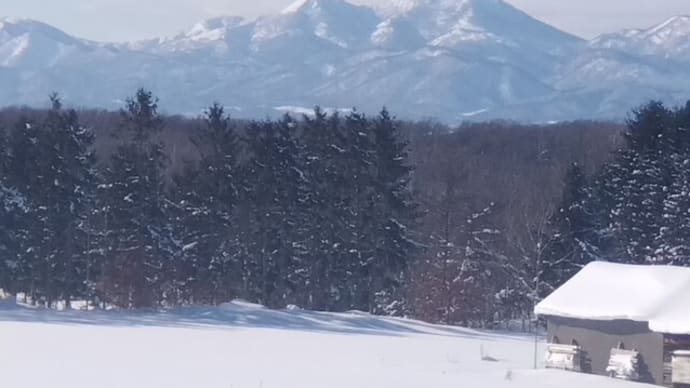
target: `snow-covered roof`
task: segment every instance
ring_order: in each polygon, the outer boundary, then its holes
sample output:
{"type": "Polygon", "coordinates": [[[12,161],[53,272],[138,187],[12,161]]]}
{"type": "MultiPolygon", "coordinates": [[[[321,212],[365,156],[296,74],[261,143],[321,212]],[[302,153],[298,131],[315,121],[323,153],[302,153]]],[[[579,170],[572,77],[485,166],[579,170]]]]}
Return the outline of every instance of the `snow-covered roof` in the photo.
{"type": "Polygon", "coordinates": [[[535,314],[545,316],[558,316],[571,318],[595,320],[614,320],[621,319],[648,322],[651,331],[675,334],[690,334],[690,268],[670,266],[652,266],[619,264],[604,262],[594,262],[589,264],[535,307],[535,314]]]}

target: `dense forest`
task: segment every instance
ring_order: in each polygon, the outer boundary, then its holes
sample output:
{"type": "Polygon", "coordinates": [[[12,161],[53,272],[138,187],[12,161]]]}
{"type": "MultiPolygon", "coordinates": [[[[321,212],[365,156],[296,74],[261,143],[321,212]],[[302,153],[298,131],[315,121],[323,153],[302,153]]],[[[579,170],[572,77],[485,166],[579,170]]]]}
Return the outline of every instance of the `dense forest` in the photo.
{"type": "Polygon", "coordinates": [[[317,108],[312,114],[254,121],[232,120],[220,105],[211,105],[199,119],[163,115],[153,94],[140,89],[119,112],[65,109],[57,96],[51,96],[48,109],[8,108],[0,111],[0,289],[25,295],[30,302],[50,307],[58,301],[87,300],[95,307],[137,308],[220,303],[237,297],[278,309],[292,304],[303,308],[336,311],[355,309],[384,314],[406,315],[437,322],[485,327],[509,320],[529,317],[533,302],[560,284],[584,264],[594,259],[684,265],[687,261],[690,179],[684,168],[690,161],[690,108],[669,109],[655,101],[632,112],[626,125],[590,121],[529,126],[510,122],[475,123],[451,127],[432,122],[403,122],[384,109],[377,115],[327,113],[317,108]]]}

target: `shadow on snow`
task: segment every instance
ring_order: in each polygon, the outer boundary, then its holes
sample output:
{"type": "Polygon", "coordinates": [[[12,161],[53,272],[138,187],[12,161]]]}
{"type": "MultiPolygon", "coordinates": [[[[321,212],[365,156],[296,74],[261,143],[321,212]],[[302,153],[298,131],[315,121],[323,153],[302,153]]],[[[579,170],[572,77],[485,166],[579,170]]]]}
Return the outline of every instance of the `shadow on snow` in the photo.
{"type": "MultiPolygon", "coordinates": [[[[411,320],[396,318],[380,317],[357,311],[342,313],[319,312],[300,310],[271,310],[255,305],[242,302],[233,302],[214,307],[188,307],[157,311],[151,310],[129,311],[116,310],[106,311],[60,311],[21,307],[0,308],[0,322],[42,323],[64,325],[87,325],[129,327],[161,327],[227,329],[258,328],[344,334],[401,336],[425,334],[429,335],[477,338],[490,341],[495,340],[498,333],[446,326],[439,326],[411,320]]],[[[524,340],[526,335],[510,333],[515,340],[524,340]]],[[[502,340],[507,339],[503,332],[502,340]]]]}

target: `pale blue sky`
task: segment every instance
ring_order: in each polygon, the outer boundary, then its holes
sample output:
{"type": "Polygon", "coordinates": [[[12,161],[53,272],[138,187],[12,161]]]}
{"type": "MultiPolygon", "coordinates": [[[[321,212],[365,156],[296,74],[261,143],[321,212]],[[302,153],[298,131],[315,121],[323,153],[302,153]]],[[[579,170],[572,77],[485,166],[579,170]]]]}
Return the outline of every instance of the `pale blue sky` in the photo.
{"type": "MultiPolygon", "coordinates": [[[[0,0],[0,16],[25,17],[47,22],[71,34],[85,38],[104,41],[116,41],[142,39],[174,34],[187,29],[197,21],[209,17],[232,14],[253,17],[279,10],[290,4],[293,0],[0,0]]],[[[566,31],[585,37],[592,37],[605,32],[611,32],[625,28],[648,27],[674,15],[690,14],[690,0],[506,0],[538,18],[566,31]]],[[[355,2],[371,4],[388,0],[351,0],[355,2]]]]}

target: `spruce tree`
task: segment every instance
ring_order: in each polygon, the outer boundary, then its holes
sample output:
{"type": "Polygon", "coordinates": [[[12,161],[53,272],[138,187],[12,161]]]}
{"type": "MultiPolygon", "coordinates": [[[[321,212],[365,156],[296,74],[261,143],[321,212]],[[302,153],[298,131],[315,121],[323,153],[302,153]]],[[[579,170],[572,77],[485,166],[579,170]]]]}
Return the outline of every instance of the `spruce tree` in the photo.
{"type": "Polygon", "coordinates": [[[44,123],[46,141],[53,146],[44,148],[48,151],[44,156],[49,162],[45,180],[52,184],[47,187],[39,201],[42,208],[46,208],[46,219],[49,227],[47,240],[50,274],[48,281],[50,299],[60,299],[68,303],[75,297],[83,297],[86,293],[86,273],[90,258],[88,244],[90,231],[86,226],[86,221],[93,206],[93,197],[96,185],[95,158],[91,150],[94,139],[93,134],[79,123],[77,113],[73,110],[64,110],[58,97],[54,94],[51,98],[52,106],[44,123]]]}
{"type": "Polygon", "coordinates": [[[311,269],[306,258],[307,228],[316,228],[305,222],[305,207],[306,200],[304,167],[300,158],[300,146],[295,136],[296,122],[288,116],[277,122],[262,122],[252,124],[248,129],[247,146],[251,156],[247,165],[247,178],[243,196],[243,203],[249,213],[245,219],[246,251],[247,259],[243,265],[244,281],[247,286],[247,292],[261,302],[274,307],[283,307],[289,303],[296,303],[308,307],[311,286],[308,275],[311,269]]]}
{"type": "Polygon", "coordinates": [[[152,306],[162,302],[171,292],[174,263],[173,254],[176,249],[171,236],[171,226],[167,217],[164,169],[166,162],[163,146],[155,137],[162,130],[164,123],[158,112],[157,101],[150,92],[140,89],[133,98],[128,99],[125,107],[121,113],[121,121],[118,134],[121,141],[105,172],[106,187],[100,192],[104,198],[108,239],[111,245],[108,249],[112,257],[104,269],[104,285],[112,302],[124,307],[139,307],[152,306]]]}
{"type": "Polygon", "coordinates": [[[22,198],[22,216],[18,218],[7,217],[13,224],[13,239],[19,249],[13,264],[16,270],[15,279],[18,284],[17,288],[29,293],[33,301],[51,305],[58,300],[66,301],[68,306],[71,299],[85,295],[84,271],[88,263],[87,233],[84,222],[86,214],[92,208],[93,190],[96,184],[94,172],[95,159],[90,150],[93,140],[92,134],[81,126],[75,110],[64,111],[57,95],[52,95],[51,100],[52,105],[45,119],[39,122],[33,122],[23,119],[19,121],[12,132],[10,140],[6,181],[22,198]]]}
{"type": "MultiPolygon", "coordinates": [[[[668,213],[678,198],[668,198],[673,192],[672,188],[678,184],[676,170],[681,159],[677,155],[676,141],[679,135],[676,114],[657,102],[652,102],[632,112],[625,135],[627,147],[616,153],[614,158],[602,168],[593,181],[590,198],[586,207],[594,233],[590,236],[588,245],[599,259],[635,263],[661,264],[667,262],[663,247],[669,248],[669,229],[664,226],[674,219],[668,213]]],[[[674,234],[680,229],[674,228],[674,234]]]]}
{"type": "Polygon", "coordinates": [[[192,140],[200,154],[200,160],[196,162],[188,162],[183,172],[175,177],[176,231],[176,239],[181,242],[180,259],[178,263],[177,286],[185,290],[185,299],[191,301],[211,303],[229,299],[233,290],[236,294],[239,281],[239,264],[241,252],[236,210],[242,185],[242,172],[239,164],[240,144],[234,126],[226,115],[222,106],[214,104],[207,111],[204,119],[205,125],[192,140]]]}
{"type": "Polygon", "coordinates": [[[17,193],[17,198],[21,198],[23,213],[20,218],[8,219],[12,226],[13,234],[11,239],[14,243],[17,250],[10,260],[13,268],[15,290],[24,292],[35,303],[40,295],[39,286],[40,281],[38,264],[44,256],[42,250],[45,245],[43,238],[45,228],[39,207],[34,199],[38,195],[37,191],[46,186],[43,180],[44,162],[39,162],[43,156],[41,146],[46,141],[39,143],[42,133],[37,124],[26,117],[20,117],[10,132],[7,147],[7,172],[5,178],[6,187],[17,193]]]}
{"type": "Polygon", "coordinates": [[[302,136],[304,143],[305,176],[309,184],[307,196],[308,223],[311,227],[306,240],[309,256],[307,264],[309,277],[307,291],[308,307],[316,309],[330,309],[336,292],[334,275],[339,262],[347,259],[346,244],[348,239],[346,221],[349,202],[347,197],[348,185],[343,167],[346,152],[342,130],[342,120],[338,114],[329,115],[318,107],[314,111],[313,117],[304,117],[302,136]]]}
{"type": "Polygon", "coordinates": [[[15,293],[20,290],[19,277],[19,266],[22,255],[22,237],[19,232],[22,219],[27,208],[24,196],[9,183],[9,152],[4,128],[0,127],[0,256],[4,260],[0,260],[0,289],[8,292],[15,293]]]}
{"type": "Polygon", "coordinates": [[[672,111],[665,107],[663,103],[659,101],[652,101],[632,111],[632,115],[627,121],[627,129],[624,136],[628,144],[628,148],[637,151],[647,148],[656,148],[659,146],[661,139],[668,135],[672,128],[674,120],[672,111]]]}
{"type": "Polygon", "coordinates": [[[11,207],[10,203],[12,195],[7,183],[7,169],[8,159],[6,141],[6,137],[4,127],[0,126],[0,257],[4,257],[8,259],[0,261],[0,289],[8,291],[12,288],[12,280],[14,276],[13,272],[12,259],[16,254],[16,250],[13,239],[9,234],[12,228],[10,217],[11,211],[11,207]]]}
{"type": "Polygon", "coordinates": [[[672,183],[671,162],[668,148],[673,130],[673,114],[659,102],[654,101],[634,111],[634,115],[628,122],[628,130],[625,135],[628,142],[628,149],[621,152],[615,162],[611,171],[618,171],[619,176],[610,178],[610,181],[615,183],[615,188],[609,191],[616,200],[610,215],[610,222],[621,245],[617,250],[621,256],[638,263],[653,263],[657,261],[658,236],[664,216],[664,201],[667,189],[672,183]]]}
{"type": "Polygon", "coordinates": [[[665,196],[663,204],[663,215],[660,223],[661,225],[656,243],[657,249],[655,257],[655,262],[663,264],[669,264],[685,266],[690,266],[690,246],[689,242],[690,236],[690,102],[684,107],[676,110],[673,115],[674,123],[664,138],[663,158],[667,163],[672,183],[664,188],[665,196]]]}
{"type": "Polygon", "coordinates": [[[330,269],[332,281],[330,296],[332,308],[339,310],[357,309],[367,310],[369,305],[359,300],[360,295],[367,292],[366,269],[376,250],[372,237],[374,229],[367,212],[371,203],[376,200],[375,181],[375,156],[374,137],[370,120],[363,114],[353,111],[344,117],[342,126],[343,152],[339,153],[338,162],[344,184],[341,187],[341,205],[346,211],[342,213],[341,231],[339,233],[342,238],[342,246],[340,257],[334,261],[330,269]]]}
{"type": "Polygon", "coordinates": [[[655,247],[655,254],[652,263],[690,266],[690,246],[688,242],[690,235],[690,153],[675,153],[671,157],[675,166],[673,182],[669,186],[663,204],[663,216],[655,247]]]}
{"type": "Polygon", "coordinates": [[[412,234],[418,216],[416,207],[409,184],[412,168],[408,164],[408,144],[404,139],[399,126],[384,108],[372,123],[375,142],[375,173],[376,201],[371,204],[368,214],[375,225],[375,239],[376,251],[367,267],[369,282],[368,298],[370,311],[378,313],[401,314],[404,310],[404,298],[402,287],[406,279],[408,269],[416,248],[412,234]]]}

